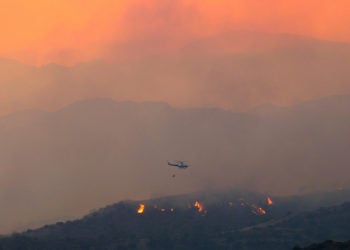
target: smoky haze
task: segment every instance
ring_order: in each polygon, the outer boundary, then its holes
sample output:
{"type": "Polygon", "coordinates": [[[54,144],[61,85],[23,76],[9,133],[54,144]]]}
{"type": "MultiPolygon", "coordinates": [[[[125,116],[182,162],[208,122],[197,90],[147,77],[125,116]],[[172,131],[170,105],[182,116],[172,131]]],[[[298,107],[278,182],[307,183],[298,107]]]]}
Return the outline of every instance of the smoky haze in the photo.
{"type": "Polygon", "coordinates": [[[206,38],[189,41],[179,48],[169,50],[162,45],[151,47],[155,44],[163,44],[163,39],[155,34],[152,38],[123,44],[112,44],[105,52],[114,59],[108,62],[98,61],[79,64],[73,67],[68,67],[52,64],[42,66],[38,68],[3,59],[0,62],[0,114],[5,114],[24,109],[32,109],[55,110],[76,101],[90,98],[110,98],[116,100],[146,101],[165,102],[178,107],[218,107],[234,111],[245,111],[253,107],[268,103],[285,106],[329,95],[350,94],[350,72],[348,68],[350,61],[350,45],[341,43],[321,41],[309,38],[283,34],[270,34],[255,32],[242,31],[238,32],[229,32],[206,38]]]}
{"type": "Polygon", "coordinates": [[[146,102],[118,102],[108,99],[95,99],[74,103],[55,112],[25,111],[2,117],[0,121],[0,151],[1,179],[0,183],[1,233],[71,217],[81,216],[91,210],[124,199],[140,199],[207,189],[235,187],[282,195],[349,187],[349,169],[350,157],[348,153],[350,128],[350,96],[333,96],[299,104],[288,108],[265,106],[243,113],[237,113],[216,109],[178,109],[164,103],[146,102]],[[166,165],[166,160],[186,160],[190,166],[187,170],[180,170],[166,165]]]}

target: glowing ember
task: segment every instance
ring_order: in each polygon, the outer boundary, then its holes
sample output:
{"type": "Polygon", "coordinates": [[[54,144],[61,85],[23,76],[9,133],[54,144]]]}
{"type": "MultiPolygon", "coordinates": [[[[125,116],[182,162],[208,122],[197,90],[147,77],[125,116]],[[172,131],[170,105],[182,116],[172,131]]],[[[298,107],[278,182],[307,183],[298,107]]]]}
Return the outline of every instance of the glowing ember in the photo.
{"type": "Polygon", "coordinates": [[[274,203],[270,197],[267,197],[267,204],[270,206],[274,204],[274,203]]]}
{"type": "Polygon", "coordinates": [[[167,210],[165,208],[161,208],[161,212],[165,212],[167,210]]]}
{"type": "Polygon", "coordinates": [[[200,204],[197,200],[194,204],[195,208],[196,207],[200,213],[201,212],[203,211],[203,207],[202,204],[200,204]]]}
{"type": "Polygon", "coordinates": [[[174,208],[171,208],[170,211],[173,212],[174,210],[174,208]]]}
{"type": "Polygon", "coordinates": [[[253,205],[251,206],[255,209],[252,210],[252,214],[253,213],[257,215],[265,215],[266,213],[266,211],[262,208],[255,205],[253,205]]]}
{"type": "Polygon", "coordinates": [[[142,214],[144,212],[145,206],[144,204],[140,204],[138,209],[137,212],[138,214],[142,214]]]}
{"type": "Polygon", "coordinates": [[[266,212],[263,208],[259,207],[258,210],[259,214],[264,215],[266,214],[266,212]]]}

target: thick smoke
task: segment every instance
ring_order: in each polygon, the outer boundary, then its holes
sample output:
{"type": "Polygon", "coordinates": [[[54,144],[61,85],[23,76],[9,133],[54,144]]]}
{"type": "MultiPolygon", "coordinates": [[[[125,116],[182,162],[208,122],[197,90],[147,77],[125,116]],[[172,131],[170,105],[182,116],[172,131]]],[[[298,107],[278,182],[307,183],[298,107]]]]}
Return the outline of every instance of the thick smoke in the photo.
{"type": "Polygon", "coordinates": [[[345,95],[301,104],[290,108],[268,108],[257,109],[252,113],[234,113],[217,109],[176,109],[161,103],[138,103],[126,102],[116,103],[110,100],[99,100],[80,102],[53,113],[28,111],[4,117],[0,120],[0,145],[1,187],[0,191],[2,231],[7,232],[14,229],[41,224],[53,220],[83,215],[91,209],[125,199],[141,199],[201,190],[233,187],[282,195],[350,187],[348,167],[350,160],[347,152],[348,148],[350,98],[345,95]],[[167,160],[184,160],[191,166],[187,169],[180,170],[167,165],[167,160]]]}

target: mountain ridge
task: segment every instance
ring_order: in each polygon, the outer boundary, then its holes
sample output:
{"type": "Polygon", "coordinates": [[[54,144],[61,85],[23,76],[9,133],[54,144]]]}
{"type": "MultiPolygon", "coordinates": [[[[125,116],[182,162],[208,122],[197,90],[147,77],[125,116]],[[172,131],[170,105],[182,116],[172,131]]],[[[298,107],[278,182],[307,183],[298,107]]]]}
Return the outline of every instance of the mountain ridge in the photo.
{"type": "MultiPolygon", "coordinates": [[[[346,44],[313,40],[306,42],[290,42],[291,38],[282,34],[280,40],[287,40],[291,46],[282,46],[272,49],[257,49],[253,42],[264,41],[263,37],[269,36],[250,32],[246,35],[239,33],[225,36],[204,43],[203,48],[190,48],[191,53],[181,52],[168,55],[161,53],[157,56],[147,55],[137,59],[105,62],[97,61],[77,65],[73,67],[66,67],[55,65],[49,65],[41,67],[33,67],[19,63],[7,62],[0,63],[0,78],[1,86],[5,91],[0,93],[1,104],[0,109],[0,114],[10,113],[17,110],[26,109],[45,108],[52,111],[78,100],[101,97],[108,97],[116,100],[161,101],[180,107],[219,107],[236,111],[245,111],[264,103],[271,103],[283,106],[293,105],[302,101],[309,100],[333,94],[342,94],[350,93],[349,84],[350,75],[346,66],[350,60],[350,46],[346,44]],[[230,48],[236,43],[248,44],[239,40],[252,39],[251,49],[244,53],[230,53],[230,48]],[[225,45],[222,49],[221,43],[225,45]]],[[[137,48],[130,51],[137,54],[137,48]]],[[[274,37],[265,40],[275,41],[274,37]]]]}

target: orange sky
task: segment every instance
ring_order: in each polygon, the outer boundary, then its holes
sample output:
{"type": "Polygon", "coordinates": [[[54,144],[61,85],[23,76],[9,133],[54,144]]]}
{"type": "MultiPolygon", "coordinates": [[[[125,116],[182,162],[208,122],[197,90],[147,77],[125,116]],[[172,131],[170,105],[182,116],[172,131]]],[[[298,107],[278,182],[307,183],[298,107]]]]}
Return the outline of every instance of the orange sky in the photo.
{"type": "Polygon", "coordinates": [[[4,0],[0,9],[0,28],[1,32],[0,51],[0,56],[13,58],[33,64],[43,64],[51,62],[70,64],[104,57],[107,48],[122,44],[138,41],[166,38],[172,41],[171,47],[193,39],[231,30],[256,30],[264,32],[280,32],[311,36],[315,38],[350,42],[350,30],[347,25],[350,21],[350,1],[346,0],[214,0],[87,0],[31,0],[4,0]]]}

